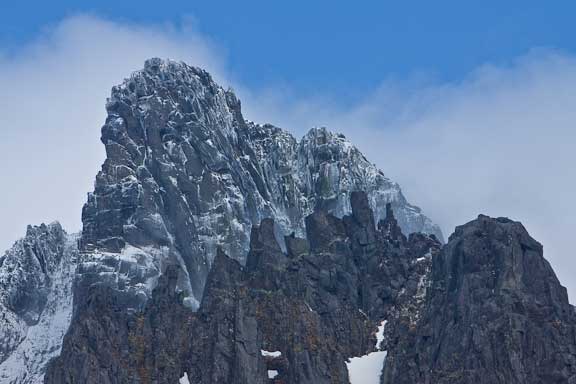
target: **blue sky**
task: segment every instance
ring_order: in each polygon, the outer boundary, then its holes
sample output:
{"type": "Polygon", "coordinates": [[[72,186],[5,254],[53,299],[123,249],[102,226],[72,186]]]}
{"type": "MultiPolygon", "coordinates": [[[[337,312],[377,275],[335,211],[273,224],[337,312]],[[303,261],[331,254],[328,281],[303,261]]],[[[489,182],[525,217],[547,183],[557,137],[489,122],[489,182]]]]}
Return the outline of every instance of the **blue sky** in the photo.
{"type": "Polygon", "coordinates": [[[438,81],[459,80],[475,68],[486,62],[506,64],[512,59],[536,47],[554,48],[569,51],[576,50],[574,19],[576,2],[557,0],[553,2],[534,1],[364,1],[141,1],[101,0],[97,2],[55,1],[4,1],[0,14],[0,43],[4,51],[14,49],[32,39],[48,26],[76,13],[89,13],[119,22],[180,25],[184,22],[210,38],[226,55],[229,69],[239,81],[252,87],[259,87],[287,83],[297,93],[313,94],[320,91],[336,95],[342,100],[356,100],[385,78],[403,78],[420,74],[438,81]]]}
{"type": "Polygon", "coordinates": [[[455,227],[483,214],[508,217],[522,221],[533,236],[544,244],[546,255],[569,290],[573,303],[576,296],[576,260],[572,240],[576,217],[574,165],[576,161],[576,43],[576,1],[412,1],[300,2],[144,1],[100,0],[87,7],[85,1],[3,2],[0,6],[0,161],[4,181],[0,196],[0,249],[5,249],[25,233],[26,225],[59,220],[69,232],[81,230],[80,212],[104,158],[99,130],[106,117],[104,105],[112,86],[143,66],[144,59],[155,56],[179,60],[208,69],[220,84],[233,87],[242,101],[244,117],[259,122],[271,122],[300,136],[313,126],[323,126],[346,135],[373,162],[401,186],[409,201],[419,206],[449,235],[455,227]]]}

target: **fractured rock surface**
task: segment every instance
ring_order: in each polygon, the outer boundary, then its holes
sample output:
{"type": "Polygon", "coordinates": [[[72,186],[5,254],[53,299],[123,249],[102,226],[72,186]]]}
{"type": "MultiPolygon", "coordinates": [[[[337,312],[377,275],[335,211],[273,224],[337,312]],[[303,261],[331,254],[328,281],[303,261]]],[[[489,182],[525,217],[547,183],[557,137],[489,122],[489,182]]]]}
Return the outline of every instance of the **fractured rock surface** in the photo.
{"type": "Polygon", "coordinates": [[[576,316],[564,290],[543,255],[542,246],[529,236],[520,223],[483,216],[458,228],[444,247],[440,229],[405,199],[398,185],[387,178],[342,136],[320,128],[311,129],[300,141],[278,127],[245,121],[234,92],[220,88],[205,71],[181,63],[151,59],[120,86],[115,87],[107,104],[108,116],[101,135],[108,155],[82,213],[84,229],[80,237],[66,234],[58,224],[35,226],[0,259],[0,382],[13,384],[60,383],[348,383],[354,364],[372,360],[372,370],[356,370],[363,380],[392,384],[576,383],[576,316]]]}
{"type": "Polygon", "coordinates": [[[569,304],[566,289],[561,286],[550,265],[544,258],[542,246],[530,236],[521,224],[505,218],[495,219],[481,215],[475,220],[457,228],[448,243],[434,259],[426,303],[417,323],[411,328],[403,324],[397,326],[394,342],[388,344],[389,352],[383,383],[525,383],[576,383],[576,318],[574,307],[569,304]]]}
{"type": "Polygon", "coordinates": [[[179,288],[186,292],[193,307],[197,306],[209,268],[219,246],[231,257],[244,264],[248,250],[250,229],[266,218],[273,218],[280,233],[305,236],[304,218],[316,209],[322,209],[339,217],[350,213],[349,197],[352,191],[361,190],[366,192],[377,221],[385,216],[386,203],[391,203],[405,233],[422,232],[434,234],[441,240],[441,231],[420,210],[406,201],[398,185],[387,178],[341,135],[334,134],[323,128],[313,129],[299,141],[287,132],[271,125],[258,125],[243,119],[239,101],[233,93],[218,86],[206,71],[181,63],[152,59],[146,62],[144,70],[136,72],[120,86],[114,87],[107,105],[108,117],[102,129],[102,141],[106,148],[107,157],[83,211],[84,226],[81,243],[85,264],[81,272],[87,274],[87,280],[105,280],[116,289],[131,293],[133,298],[131,306],[136,308],[143,304],[165,264],[175,262],[181,265],[179,288]],[[119,282],[113,274],[118,270],[122,271],[119,282]]]}
{"type": "Polygon", "coordinates": [[[377,230],[366,193],[352,193],[352,214],[341,219],[320,210],[305,218],[308,241],[288,235],[285,253],[276,240],[272,220],[266,218],[257,228],[253,226],[246,268],[220,251],[216,255],[198,313],[183,306],[183,297],[177,293],[178,264],[168,267],[143,311],[135,314],[123,311],[119,292],[106,287],[93,287],[85,308],[81,308],[66,337],[62,355],[49,368],[45,383],[154,383],[175,382],[185,374],[192,383],[348,383],[347,359],[375,351],[377,326],[400,304],[408,306],[418,292],[418,283],[431,261],[430,255],[437,253],[441,244],[433,237],[419,234],[390,240],[388,232],[377,230]]]}

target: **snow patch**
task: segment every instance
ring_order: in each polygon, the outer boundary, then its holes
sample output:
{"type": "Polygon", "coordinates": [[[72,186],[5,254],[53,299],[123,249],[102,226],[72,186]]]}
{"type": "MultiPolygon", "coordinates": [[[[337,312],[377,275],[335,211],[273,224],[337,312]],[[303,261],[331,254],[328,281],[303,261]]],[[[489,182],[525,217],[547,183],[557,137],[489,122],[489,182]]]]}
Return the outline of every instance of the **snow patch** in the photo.
{"type": "Polygon", "coordinates": [[[185,372],[183,376],[179,379],[179,384],[190,384],[189,377],[188,379],[188,374],[185,372]]]}
{"type": "Polygon", "coordinates": [[[385,360],[388,352],[380,349],[380,345],[384,339],[384,331],[387,323],[386,319],[379,324],[376,334],[377,339],[375,347],[376,351],[360,357],[355,357],[350,359],[346,363],[349,375],[350,384],[379,384],[385,360]]]}
{"type": "Polygon", "coordinates": [[[377,340],[375,347],[376,350],[380,351],[380,345],[384,339],[384,332],[387,322],[387,320],[383,320],[379,326],[376,334],[377,340]]]}
{"type": "Polygon", "coordinates": [[[183,305],[188,308],[189,308],[194,311],[196,311],[199,309],[200,303],[194,296],[190,295],[190,296],[184,298],[183,301],[183,305]]]}
{"type": "Polygon", "coordinates": [[[279,351],[274,351],[272,352],[264,350],[261,350],[261,352],[262,356],[269,357],[277,358],[281,356],[281,352],[279,351]]]}
{"type": "Polygon", "coordinates": [[[380,379],[387,352],[387,351],[377,351],[364,356],[352,358],[347,362],[346,362],[349,375],[350,384],[380,384],[380,379]]]}
{"type": "Polygon", "coordinates": [[[277,377],[278,375],[278,371],[276,370],[268,370],[268,377],[269,379],[273,379],[277,377]]]}

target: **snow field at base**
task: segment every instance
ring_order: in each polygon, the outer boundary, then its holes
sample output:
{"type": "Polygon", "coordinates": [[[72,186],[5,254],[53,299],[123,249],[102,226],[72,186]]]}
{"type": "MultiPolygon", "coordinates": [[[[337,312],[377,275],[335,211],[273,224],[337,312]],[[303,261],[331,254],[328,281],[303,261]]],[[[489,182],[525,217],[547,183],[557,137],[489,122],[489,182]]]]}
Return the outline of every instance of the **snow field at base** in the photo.
{"type": "Polygon", "coordinates": [[[375,347],[376,351],[360,357],[355,357],[350,359],[346,363],[349,375],[350,384],[379,384],[382,371],[387,354],[386,350],[380,350],[380,345],[384,338],[384,332],[387,321],[385,320],[380,324],[376,333],[376,337],[377,339],[375,347]]]}

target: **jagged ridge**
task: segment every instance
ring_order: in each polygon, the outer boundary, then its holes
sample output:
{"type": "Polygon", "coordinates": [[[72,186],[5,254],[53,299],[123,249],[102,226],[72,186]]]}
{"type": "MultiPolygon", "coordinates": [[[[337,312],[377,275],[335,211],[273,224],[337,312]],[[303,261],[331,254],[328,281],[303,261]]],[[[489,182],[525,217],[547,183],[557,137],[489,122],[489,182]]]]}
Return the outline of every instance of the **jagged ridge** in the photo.
{"type": "Polygon", "coordinates": [[[341,217],[350,212],[349,197],[353,190],[366,190],[377,220],[385,216],[385,203],[393,203],[400,225],[407,233],[418,232],[433,233],[441,240],[441,231],[415,207],[407,203],[398,185],[387,178],[341,135],[332,134],[324,128],[312,129],[300,142],[287,132],[270,125],[260,125],[245,121],[241,113],[240,103],[233,93],[216,85],[208,73],[182,63],[152,59],[146,62],[144,70],[135,73],[121,85],[114,88],[107,104],[108,116],[102,131],[102,140],[106,147],[107,158],[96,180],[95,188],[83,210],[82,248],[86,261],[81,271],[90,281],[97,275],[116,289],[126,291],[133,296],[131,307],[141,306],[165,265],[175,263],[182,267],[178,285],[189,297],[189,305],[196,308],[216,247],[222,247],[227,254],[243,263],[248,250],[250,228],[265,218],[274,218],[279,233],[304,235],[304,218],[319,207],[341,217]]]}
{"type": "MultiPolygon", "coordinates": [[[[219,88],[206,72],[180,63],[154,59],[113,91],[107,105],[108,117],[101,134],[108,155],[83,212],[83,229],[72,320],[61,356],[50,365],[46,383],[176,382],[184,374],[197,383],[227,382],[250,383],[281,381],[289,383],[347,383],[346,359],[367,353],[387,351],[382,380],[387,383],[576,383],[576,317],[563,288],[542,255],[542,250],[519,223],[484,216],[458,229],[440,253],[436,237],[418,234],[405,237],[402,232],[424,231],[442,238],[437,227],[406,201],[399,188],[372,165],[344,137],[320,128],[312,130],[299,141],[280,128],[245,121],[234,93],[219,88]],[[384,343],[375,346],[373,333],[379,328],[384,334],[384,343]],[[282,358],[261,351],[282,350],[282,358]]],[[[72,314],[70,288],[77,255],[74,238],[66,235],[58,225],[31,228],[26,238],[0,259],[0,303],[3,315],[0,378],[18,383],[42,382],[46,360],[59,353],[61,337],[72,314]]]]}
{"type": "Polygon", "coordinates": [[[492,218],[480,215],[477,219],[457,228],[447,244],[433,261],[429,292],[419,321],[410,328],[402,320],[398,322],[388,345],[389,353],[383,380],[384,384],[425,383],[452,384],[491,384],[495,383],[528,384],[576,383],[576,314],[573,306],[569,304],[566,290],[560,283],[550,265],[544,258],[542,245],[531,237],[521,223],[505,218],[492,218]]]}
{"type": "MultiPolygon", "coordinates": [[[[439,229],[416,208],[406,202],[398,185],[389,180],[371,164],[341,135],[335,135],[323,128],[313,129],[299,141],[280,128],[245,121],[240,110],[240,103],[231,91],[226,91],[214,83],[208,73],[182,63],[153,59],[146,62],[144,70],[136,72],[120,86],[114,88],[107,103],[108,117],[101,131],[107,157],[82,213],[84,228],[80,241],[81,255],[77,257],[75,237],[61,234],[59,225],[46,226],[47,231],[54,234],[42,246],[66,249],[58,261],[44,258],[43,251],[23,267],[25,273],[15,277],[11,268],[1,294],[16,295],[29,301],[21,312],[5,309],[0,371],[3,379],[29,383],[42,382],[45,361],[59,351],[62,334],[70,320],[72,279],[78,262],[78,277],[74,290],[74,317],[78,317],[93,286],[106,286],[121,294],[121,307],[134,310],[142,309],[160,274],[170,264],[180,265],[177,282],[178,291],[185,293],[184,304],[196,309],[210,264],[219,246],[235,259],[244,262],[249,246],[250,228],[268,216],[276,221],[275,231],[305,236],[304,217],[317,208],[325,209],[340,217],[352,211],[347,198],[353,189],[367,190],[377,219],[383,217],[385,202],[391,202],[399,213],[400,224],[409,232],[423,230],[441,236],[439,229]]],[[[6,271],[9,267],[25,251],[14,251],[0,260],[0,269],[6,271]]],[[[25,243],[38,236],[28,233],[25,243]]]]}
{"type": "Polygon", "coordinates": [[[184,376],[196,384],[219,383],[276,383],[323,384],[348,383],[347,358],[369,354],[379,348],[375,335],[377,327],[396,307],[419,308],[419,282],[429,269],[432,258],[441,245],[435,238],[416,233],[407,239],[400,231],[389,207],[389,216],[376,228],[366,193],[352,193],[352,214],[340,219],[320,209],[306,218],[307,241],[290,235],[286,239],[287,250],[283,252],[276,237],[273,220],[265,219],[251,230],[250,250],[245,268],[219,250],[209,275],[199,312],[193,312],[184,306],[176,287],[180,266],[169,266],[144,309],[133,315],[122,306],[122,293],[104,286],[94,286],[66,337],[62,355],[49,366],[46,383],[62,383],[111,384],[129,382],[176,382],[184,376]]]}
{"type": "Polygon", "coordinates": [[[76,235],[68,235],[57,222],[47,225],[29,226],[25,237],[17,242],[0,260],[0,382],[10,384],[34,384],[42,382],[45,368],[48,361],[59,354],[63,337],[68,327],[72,313],[72,284],[78,251],[76,235]]]}

